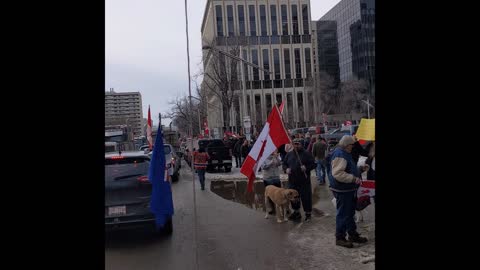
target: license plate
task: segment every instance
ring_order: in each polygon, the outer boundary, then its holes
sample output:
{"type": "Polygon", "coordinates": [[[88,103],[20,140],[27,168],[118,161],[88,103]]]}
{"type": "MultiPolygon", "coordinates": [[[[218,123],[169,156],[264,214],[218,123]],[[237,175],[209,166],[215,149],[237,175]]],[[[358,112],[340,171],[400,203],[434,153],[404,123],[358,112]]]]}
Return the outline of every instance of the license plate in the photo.
{"type": "Polygon", "coordinates": [[[108,212],[108,214],[109,216],[124,215],[126,214],[126,206],[117,206],[113,207],[109,207],[108,212]]]}
{"type": "Polygon", "coordinates": [[[212,160],[212,164],[217,164],[218,162],[218,160],[212,160]]]}

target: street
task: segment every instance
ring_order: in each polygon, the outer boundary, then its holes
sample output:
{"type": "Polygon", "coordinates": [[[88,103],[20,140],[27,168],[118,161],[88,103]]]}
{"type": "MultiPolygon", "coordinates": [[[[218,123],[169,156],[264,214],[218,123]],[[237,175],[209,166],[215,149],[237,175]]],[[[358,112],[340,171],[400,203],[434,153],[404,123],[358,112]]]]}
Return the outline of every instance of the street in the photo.
{"type": "MultiPolygon", "coordinates": [[[[221,174],[229,175],[233,180],[238,174],[238,168],[232,168],[232,173],[206,174],[206,190],[202,191],[198,182],[196,182],[197,216],[197,238],[198,269],[243,269],[348,269],[359,270],[374,269],[374,262],[362,263],[361,261],[375,253],[374,224],[375,205],[369,206],[364,213],[365,221],[358,224],[359,232],[369,239],[369,243],[350,249],[335,246],[335,212],[327,186],[321,186],[315,189],[313,204],[314,209],[312,221],[308,223],[297,223],[289,222],[278,224],[273,215],[268,219],[264,218],[263,208],[256,199],[250,200],[233,195],[242,193],[234,190],[240,185],[223,185],[232,198],[216,195],[220,192],[217,184],[211,185],[211,180],[229,179],[221,174]]],[[[196,269],[194,261],[194,217],[191,170],[183,161],[179,182],[172,184],[175,213],[173,217],[173,234],[169,236],[155,237],[150,234],[138,232],[122,232],[106,235],[105,244],[105,269],[196,269]]]]}

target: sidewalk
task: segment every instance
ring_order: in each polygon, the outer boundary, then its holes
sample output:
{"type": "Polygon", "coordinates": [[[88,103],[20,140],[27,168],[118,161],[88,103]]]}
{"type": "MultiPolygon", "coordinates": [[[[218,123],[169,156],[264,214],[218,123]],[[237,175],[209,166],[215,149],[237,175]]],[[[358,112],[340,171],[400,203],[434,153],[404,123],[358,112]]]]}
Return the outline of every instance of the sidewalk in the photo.
{"type": "MultiPolygon", "coordinates": [[[[311,172],[311,178],[313,197],[313,205],[312,222],[305,224],[302,222],[295,226],[288,232],[288,238],[292,245],[297,248],[310,255],[311,260],[307,261],[304,260],[293,263],[300,269],[311,269],[321,264],[323,269],[339,269],[332,265],[324,265],[326,261],[338,259],[338,253],[349,257],[360,264],[366,263],[365,269],[374,269],[375,239],[375,206],[372,199],[372,204],[363,211],[364,221],[357,223],[358,232],[369,239],[368,243],[360,245],[356,244],[355,248],[349,249],[335,246],[335,223],[336,209],[331,201],[333,197],[331,192],[328,188],[328,184],[319,187],[316,177],[315,172],[311,172]]],[[[206,173],[206,179],[216,184],[210,184],[212,189],[216,188],[217,183],[223,183],[222,187],[230,189],[225,192],[226,196],[220,193],[216,194],[225,199],[234,201],[245,205],[258,211],[264,211],[263,194],[262,188],[263,182],[261,181],[262,175],[258,175],[255,181],[255,194],[250,196],[241,197],[245,192],[247,177],[240,173],[240,168],[232,168],[231,173],[206,173]]],[[[288,178],[287,174],[281,174],[282,185],[285,184],[288,178]]],[[[338,266],[338,261],[334,264],[338,266]]]]}

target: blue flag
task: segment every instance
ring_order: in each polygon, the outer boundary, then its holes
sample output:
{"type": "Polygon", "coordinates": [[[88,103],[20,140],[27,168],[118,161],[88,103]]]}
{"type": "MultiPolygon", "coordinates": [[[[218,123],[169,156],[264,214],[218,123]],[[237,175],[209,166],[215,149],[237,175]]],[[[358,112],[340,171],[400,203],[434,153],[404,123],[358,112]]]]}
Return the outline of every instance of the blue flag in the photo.
{"type": "Polygon", "coordinates": [[[170,218],[173,214],[173,202],[170,182],[166,180],[166,163],[164,151],[163,136],[161,126],[160,124],[155,141],[149,169],[149,179],[152,184],[152,191],[150,208],[152,213],[155,215],[156,223],[157,228],[162,228],[165,224],[168,218],[170,218]]]}

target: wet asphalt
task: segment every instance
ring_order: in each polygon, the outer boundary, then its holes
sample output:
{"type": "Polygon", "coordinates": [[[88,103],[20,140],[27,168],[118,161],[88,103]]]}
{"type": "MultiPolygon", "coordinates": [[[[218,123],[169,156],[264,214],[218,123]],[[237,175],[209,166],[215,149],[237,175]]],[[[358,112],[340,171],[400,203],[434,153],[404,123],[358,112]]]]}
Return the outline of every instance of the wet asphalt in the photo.
{"type": "MultiPolygon", "coordinates": [[[[255,186],[255,193],[245,194],[246,181],[237,181],[209,180],[225,178],[220,175],[207,173],[206,190],[200,190],[198,178],[195,186],[197,219],[195,228],[193,197],[192,175],[189,167],[183,162],[179,181],[172,184],[175,213],[173,219],[174,230],[172,235],[159,237],[143,231],[123,231],[106,235],[105,244],[105,269],[231,269],[235,270],[258,269],[354,269],[374,269],[374,263],[361,263],[374,254],[374,205],[368,207],[364,215],[364,222],[358,224],[359,232],[371,239],[369,243],[350,249],[335,246],[335,210],[331,201],[331,195],[325,185],[315,189],[313,203],[314,208],[312,221],[308,223],[277,223],[274,215],[265,220],[263,193],[263,183],[259,181],[255,186]],[[195,244],[194,229],[197,235],[196,248],[195,244]],[[198,260],[195,262],[196,252],[198,260]]],[[[232,174],[238,173],[238,168],[233,168],[232,174]]],[[[312,179],[312,185],[317,186],[316,182],[312,179]]]]}

